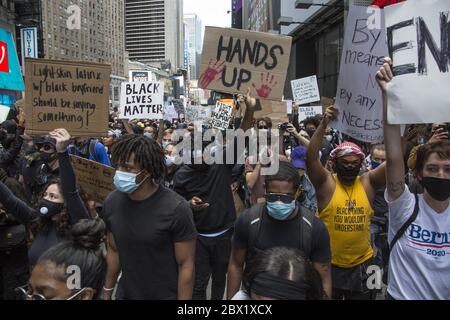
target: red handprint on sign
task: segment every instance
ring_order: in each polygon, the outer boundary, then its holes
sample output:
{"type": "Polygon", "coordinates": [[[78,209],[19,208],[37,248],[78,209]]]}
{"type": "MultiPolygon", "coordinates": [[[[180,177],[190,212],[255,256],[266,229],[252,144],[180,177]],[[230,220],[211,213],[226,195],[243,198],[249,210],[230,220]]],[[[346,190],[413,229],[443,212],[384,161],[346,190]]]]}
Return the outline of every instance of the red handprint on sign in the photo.
{"type": "Polygon", "coordinates": [[[267,74],[264,80],[264,73],[261,73],[261,86],[258,90],[254,82],[252,85],[255,90],[256,90],[257,96],[261,97],[262,98],[268,98],[273,89],[277,84],[277,81],[274,82],[275,78],[275,74],[270,77],[270,73],[267,73],[267,74]]]}
{"type": "Polygon", "coordinates": [[[211,59],[208,67],[200,77],[199,80],[199,86],[204,89],[208,87],[210,83],[216,79],[218,75],[219,75],[223,72],[225,61],[219,62],[221,61],[216,61],[215,63],[213,59],[211,59]]]}

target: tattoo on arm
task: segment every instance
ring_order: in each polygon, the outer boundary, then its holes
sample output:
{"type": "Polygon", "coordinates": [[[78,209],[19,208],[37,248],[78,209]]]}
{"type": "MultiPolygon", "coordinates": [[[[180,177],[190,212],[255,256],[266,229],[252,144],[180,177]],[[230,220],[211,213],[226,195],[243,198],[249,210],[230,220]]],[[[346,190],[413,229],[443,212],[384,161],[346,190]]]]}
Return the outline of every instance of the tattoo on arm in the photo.
{"type": "Polygon", "coordinates": [[[405,184],[404,181],[395,181],[393,182],[389,182],[388,185],[388,190],[394,193],[397,193],[403,191],[404,189],[405,184]]]}

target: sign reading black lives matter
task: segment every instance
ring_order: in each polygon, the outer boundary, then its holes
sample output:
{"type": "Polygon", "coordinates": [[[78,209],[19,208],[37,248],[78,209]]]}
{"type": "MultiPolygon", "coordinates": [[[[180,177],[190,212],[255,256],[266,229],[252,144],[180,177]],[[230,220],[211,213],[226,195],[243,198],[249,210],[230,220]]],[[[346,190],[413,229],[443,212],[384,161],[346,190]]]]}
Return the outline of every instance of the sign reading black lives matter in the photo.
{"type": "Polygon", "coordinates": [[[122,82],[121,100],[119,114],[119,119],[127,119],[131,120],[136,119],[163,119],[164,115],[164,82],[122,82]]]}
{"type": "Polygon", "coordinates": [[[214,110],[213,115],[211,122],[211,126],[214,128],[221,130],[227,130],[229,127],[230,121],[232,117],[232,113],[233,109],[232,106],[218,101],[214,110]]]}
{"type": "Polygon", "coordinates": [[[111,66],[107,65],[77,62],[36,59],[25,59],[25,82],[26,86],[25,95],[26,133],[32,135],[46,134],[50,131],[59,128],[65,128],[74,136],[103,136],[107,133],[108,124],[109,87],[111,70],[111,66]]]}
{"type": "Polygon", "coordinates": [[[360,141],[371,143],[379,143],[383,141],[382,94],[376,80],[376,74],[382,65],[387,54],[387,49],[382,10],[375,8],[370,8],[359,6],[351,6],[349,11],[346,28],[335,104],[339,111],[338,119],[331,123],[330,126],[360,141]]]}
{"type": "Polygon", "coordinates": [[[199,87],[232,94],[241,93],[246,93],[248,88],[252,89],[256,97],[271,100],[282,100],[283,91],[290,57],[292,38],[268,33],[241,30],[228,28],[206,27],[200,70],[199,87]]]}

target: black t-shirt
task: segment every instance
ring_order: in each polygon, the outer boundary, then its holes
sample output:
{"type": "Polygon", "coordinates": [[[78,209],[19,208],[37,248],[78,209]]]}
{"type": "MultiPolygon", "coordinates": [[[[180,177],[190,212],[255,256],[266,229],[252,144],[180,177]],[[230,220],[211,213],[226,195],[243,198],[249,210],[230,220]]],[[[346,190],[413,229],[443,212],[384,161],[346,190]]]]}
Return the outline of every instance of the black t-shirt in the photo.
{"type": "Polygon", "coordinates": [[[373,203],[374,212],[374,216],[379,217],[386,217],[389,209],[386,201],[384,197],[385,189],[381,189],[376,191],[373,203]]]}
{"type": "MultiPolygon", "coordinates": [[[[299,221],[302,217],[299,213],[295,219],[284,221],[279,221],[269,216],[265,208],[261,220],[259,235],[255,243],[256,249],[264,250],[275,247],[284,247],[302,249],[302,238],[300,234],[300,225],[299,221]]],[[[312,262],[323,263],[327,263],[331,261],[331,257],[329,233],[321,220],[314,216],[312,225],[310,259],[312,262]]],[[[233,239],[233,246],[239,248],[247,248],[247,258],[252,250],[248,248],[249,242],[249,228],[258,226],[251,225],[254,218],[250,213],[249,208],[239,216],[236,222],[233,239]]]]}
{"type": "Polygon", "coordinates": [[[232,178],[232,170],[233,166],[227,165],[216,164],[208,166],[203,172],[194,169],[188,165],[184,165],[176,174],[174,180],[174,191],[182,196],[189,201],[195,196],[199,197],[204,203],[208,203],[210,206],[203,210],[194,212],[194,220],[199,233],[213,233],[222,231],[232,227],[234,224],[236,217],[234,202],[231,190],[232,178]]]}
{"type": "Polygon", "coordinates": [[[148,199],[141,201],[133,201],[126,194],[116,191],[110,194],[104,204],[104,218],[108,231],[112,233],[117,247],[122,271],[121,285],[124,299],[143,300],[177,300],[178,282],[178,267],[175,256],[174,243],[187,241],[196,238],[197,234],[189,205],[183,198],[165,187],[159,186],[158,190],[148,199]]]}

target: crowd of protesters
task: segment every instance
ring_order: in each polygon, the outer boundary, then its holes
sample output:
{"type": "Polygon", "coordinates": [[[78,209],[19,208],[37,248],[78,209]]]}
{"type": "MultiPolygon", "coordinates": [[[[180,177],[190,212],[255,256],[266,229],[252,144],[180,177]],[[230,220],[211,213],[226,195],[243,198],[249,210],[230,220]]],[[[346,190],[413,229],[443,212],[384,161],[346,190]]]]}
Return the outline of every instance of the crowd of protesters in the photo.
{"type": "MultiPolygon", "coordinates": [[[[65,128],[55,129],[45,136],[30,136],[23,134],[27,124],[22,110],[11,111],[8,120],[0,124],[0,298],[45,300],[58,299],[215,299],[365,300],[376,299],[387,285],[386,299],[450,299],[450,253],[445,252],[450,244],[450,154],[449,125],[442,123],[408,126],[402,133],[399,126],[384,124],[384,144],[370,145],[356,141],[330,128],[329,124],[340,112],[330,105],[323,115],[298,121],[298,107],[294,106],[290,122],[275,126],[270,118],[254,118],[256,99],[249,94],[235,96],[235,106],[247,110],[230,124],[230,129],[252,131],[262,148],[261,135],[279,136],[279,149],[273,140],[256,155],[250,155],[248,145],[241,155],[236,148],[232,161],[211,164],[203,156],[208,144],[202,141],[198,150],[192,144],[189,161],[177,162],[178,130],[184,130],[184,137],[194,136],[194,125],[181,117],[173,121],[119,120],[116,112],[111,112],[108,134],[104,137],[73,138],[65,128]],[[101,203],[95,202],[77,183],[77,178],[69,156],[75,155],[115,168],[114,191],[101,203]],[[70,286],[68,268],[77,267],[80,278],[78,285],[70,286]],[[275,173],[266,175],[264,157],[279,162],[275,173]],[[420,252],[410,242],[426,245],[420,252]]],[[[387,59],[376,76],[384,97],[384,113],[386,117],[388,83],[392,80],[391,61],[387,59]]],[[[233,141],[226,141],[215,148],[215,154],[227,154],[233,141]]]]}

